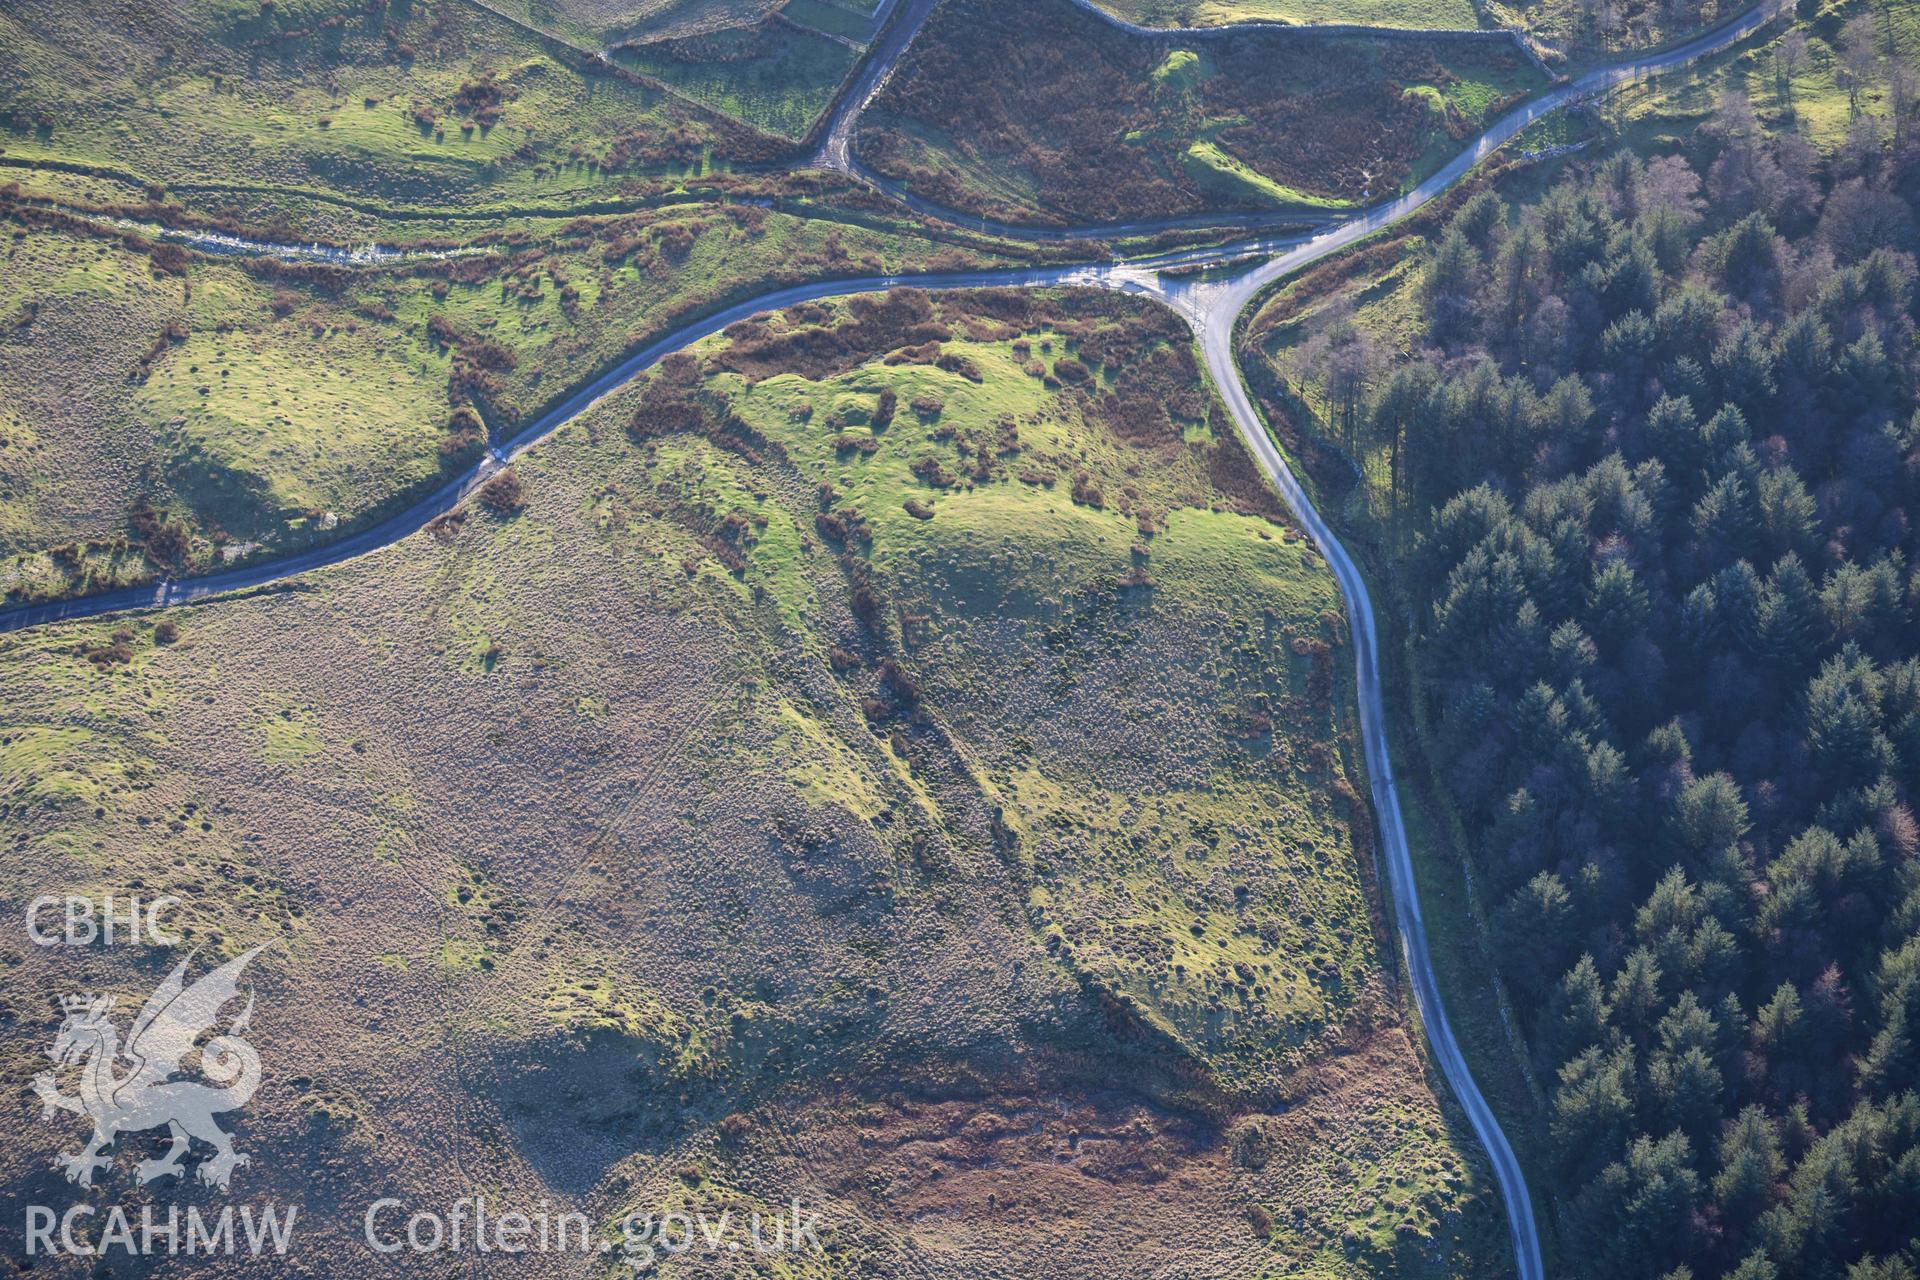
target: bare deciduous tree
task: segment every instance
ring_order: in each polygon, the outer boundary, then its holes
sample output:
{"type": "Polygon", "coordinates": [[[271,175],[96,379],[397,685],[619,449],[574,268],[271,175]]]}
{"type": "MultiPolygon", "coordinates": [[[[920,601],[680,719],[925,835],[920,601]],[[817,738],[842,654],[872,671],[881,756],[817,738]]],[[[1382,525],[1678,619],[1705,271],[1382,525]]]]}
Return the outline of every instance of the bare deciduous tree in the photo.
{"type": "Polygon", "coordinates": [[[1808,41],[1803,31],[1796,28],[1787,33],[1777,45],[1775,55],[1778,81],[1782,86],[1785,99],[1790,109],[1792,104],[1792,79],[1798,69],[1806,60],[1808,41]]]}
{"type": "Polygon", "coordinates": [[[1893,140],[1897,152],[1903,148],[1908,138],[1908,118],[1912,113],[1914,103],[1920,95],[1920,72],[1906,61],[1896,59],[1890,63],[1888,74],[1889,103],[1892,116],[1893,140]]]}
{"type": "Polygon", "coordinates": [[[1850,115],[1857,118],[1859,114],[1859,96],[1862,90],[1878,77],[1882,55],[1871,15],[1863,13],[1849,20],[1842,29],[1838,52],[1837,77],[1848,94],[1850,115]]]}

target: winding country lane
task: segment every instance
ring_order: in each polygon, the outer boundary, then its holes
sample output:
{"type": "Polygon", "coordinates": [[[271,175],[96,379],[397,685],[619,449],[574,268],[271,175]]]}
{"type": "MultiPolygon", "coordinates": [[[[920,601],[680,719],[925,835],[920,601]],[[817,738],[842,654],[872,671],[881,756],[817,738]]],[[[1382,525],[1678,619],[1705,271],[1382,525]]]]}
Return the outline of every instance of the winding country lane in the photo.
{"type": "MultiPolygon", "coordinates": [[[[594,406],[666,356],[751,315],[821,298],[905,287],[940,290],[992,287],[1092,286],[1155,297],[1181,314],[1193,328],[1208,370],[1246,444],[1332,570],[1345,600],[1355,654],[1358,704],[1373,805],[1380,827],[1396,924],[1419,1011],[1435,1058],[1488,1156],[1507,1211],[1519,1280],[1545,1280],[1541,1244],[1525,1175],[1501,1126],[1477,1087],[1446,1015],[1432,966],[1387,738],[1377,622],[1366,581],[1267,433],[1235,361],[1234,340],[1238,318],[1261,291],[1281,278],[1398,222],[1443,193],[1478,162],[1534,121],[1556,110],[1631,82],[1672,71],[1729,48],[1760,29],[1793,1],[1765,0],[1728,24],[1666,52],[1600,68],[1513,109],[1444,167],[1410,191],[1311,238],[1259,239],[1129,261],[1037,268],[829,280],[774,290],[687,324],[626,357],[431,495],[394,516],[333,544],[256,566],[0,612],[0,634],[66,620],[192,603],[225,593],[256,588],[364,555],[397,542],[452,508],[510,461],[594,406]],[[1225,279],[1165,274],[1167,267],[1228,267],[1253,256],[1259,263],[1225,279]]],[[[880,53],[837,110],[823,146],[828,155],[850,135],[852,120],[889,71],[936,0],[905,0],[880,53]]]]}
{"type": "Polygon", "coordinates": [[[1234,322],[1251,293],[1225,303],[1199,329],[1208,370],[1220,388],[1240,432],[1331,569],[1346,601],[1357,674],[1357,697],[1372,803],[1381,834],[1396,927],[1424,1027],[1436,1061],[1488,1155],[1506,1207],[1519,1280],[1543,1280],[1545,1274],[1538,1230],[1524,1172],[1498,1120],[1479,1091],[1446,1016],[1431,961],[1402,812],[1387,744],[1387,725],[1375,615],[1364,576],[1307,497],[1260,422],[1232,356],[1234,322]]]}
{"type": "Polygon", "coordinates": [[[1373,805],[1381,833],[1397,930],[1423,1022],[1435,1058],[1488,1155],[1506,1207],[1519,1280],[1545,1280],[1541,1243],[1524,1172],[1503,1129],[1479,1090],[1447,1018],[1432,965],[1398,790],[1392,772],[1375,613],[1364,575],[1309,498],[1264,427],[1234,358],[1234,338],[1238,319],[1257,295],[1271,283],[1406,217],[1453,185],[1477,162],[1542,115],[1624,84],[1670,71],[1731,46],[1770,22],[1791,0],[1768,0],[1729,24],[1666,53],[1597,70],[1512,111],[1459,156],[1407,194],[1277,256],[1212,289],[1202,284],[1185,310],[1201,344],[1206,364],[1243,438],[1333,572],[1345,599],[1355,654],[1359,713],[1373,805]]]}

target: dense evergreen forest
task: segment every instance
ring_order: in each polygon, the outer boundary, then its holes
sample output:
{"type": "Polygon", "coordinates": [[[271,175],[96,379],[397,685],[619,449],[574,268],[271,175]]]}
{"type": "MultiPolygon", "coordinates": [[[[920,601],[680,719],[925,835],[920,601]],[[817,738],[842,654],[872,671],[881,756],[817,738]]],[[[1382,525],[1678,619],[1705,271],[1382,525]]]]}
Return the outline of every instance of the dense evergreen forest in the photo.
{"type": "Polygon", "coordinates": [[[1371,370],[1357,330],[1332,346],[1335,427],[1386,445],[1416,629],[1413,645],[1437,778],[1467,829],[1502,971],[1550,1105],[1552,1188],[1567,1230],[1562,1266],[1596,1276],[1911,1277],[1920,1261],[1920,838],[1912,807],[1920,779],[1920,415],[1916,411],[1914,212],[1920,157],[1911,128],[1864,117],[1846,146],[1824,157],[1791,132],[1769,137],[1743,98],[1728,96],[1683,154],[1595,160],[1517,210],[1491,192],[1467,200],[1430,244],[1420,299],[1423,352],[1371,370]]]}

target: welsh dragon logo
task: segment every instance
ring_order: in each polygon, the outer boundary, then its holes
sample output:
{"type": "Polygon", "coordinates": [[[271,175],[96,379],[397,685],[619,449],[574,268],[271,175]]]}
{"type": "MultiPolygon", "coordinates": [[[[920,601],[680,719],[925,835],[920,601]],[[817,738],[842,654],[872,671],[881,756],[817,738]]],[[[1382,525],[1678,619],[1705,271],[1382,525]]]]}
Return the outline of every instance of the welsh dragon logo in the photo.
{"type": "Polygon", "coordinates": [[[214,1120],[215,1114],[244,1107],[259,1086],[262,1066],[255,1048],[243,1038],[254,1006],[250,987],[245,1007],[224,1030],[199,1045],[200,1038],[216,1026],[221,1009],[240,995],[240,975],[262,948],[257,946],[187,985],[185,974],[193,955],[181,961],[146,1001],[121,1044],[119,1028],[109,1019],[115,1001],[109,996],[70,996],[61,1001],[65,1016],[49,1055],[61,1068],[79,1066],[78,1094],[61,1093],[53,1071],[37,1075],[32,1088],[43,1104],[43,1120],[61,1109],[92,1119],[92,1136],[80,1154],[56,1156],[55,1166],[81,1187],[91,1186],[95,1174],[112,1163],[106,1152],[118,1134],[167,1127],[172,1145],[159,1157],[137,1162],[135,1174],[142,1185],[162,1176],[180,1174],[192,1138],[214,1147],[215,1154],[198,1167],[200,1181],[226,1190],[233,1170],[249,1161],[214,1120]],[[173,1078],[195,1068],[206,1082],[173,1078]],[[196,1068],[185,1065],[197,1049],[196,1068]]]}

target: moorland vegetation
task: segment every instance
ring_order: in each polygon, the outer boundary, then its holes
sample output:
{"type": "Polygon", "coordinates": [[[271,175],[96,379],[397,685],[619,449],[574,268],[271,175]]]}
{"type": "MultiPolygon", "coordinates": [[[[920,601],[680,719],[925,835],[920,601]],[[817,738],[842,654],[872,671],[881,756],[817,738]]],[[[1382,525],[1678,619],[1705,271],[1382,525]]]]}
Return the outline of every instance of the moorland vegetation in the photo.
{"type": "Polygon", "coordinates": [[[1078,224],[1247,209],[1339,209],[1387,195],[1439,165],[1503,105],[1545,84],[1546,76],[1504,40],[1383,40],[1265,31],[1201,41],[1143,37],[1120,30],[1066,1],[949,0],[939,7],[862,119],[855,150],[874,171],[948,207],[1009,219],[1078,224]]]}
{"type": "MultiPolygon", "coordinates": [[[[1155,304],[1102,293],[900,291],[760,315],[671,358],[558,434],[424,534],[271,592],[158,618],[55,626],[0,638],[7,895],[126,882],[179,897],[190,943],[229,951],[277,937],[255,1021],[281,1081],[248,1112],[249,1194],[301,1197],[305,1256],[334,1275],[364,1269],[356,1194],[440,1195],[482,1167],[500,1207],[563,1201],[608,1224],[630,1210],[807,1203],[824,1211],[834,1268],[858,1275],[1107,1274],[1202,1261],[1223,1274],[1454,1275],[1506,1256],[1504,1228],[1482,1161],[1423,1073],[1370,898],[1370,828],[1354,782],[1340,602],[1327,568],[1282,514],[1202,380],[1188,331],[1155,304]]],[[[2,1155],[7,1197],[52,1195],[58,1126],[28,1126],[2,1155]]],[[[9,971],[7,1008],[39,1008],[73,980],[44,950],[9,971]]],[[[0,1024],[0,1062],[29,1076],[44,1060],[40,1018],[0,1024]]],[[[90,959],[89,981],[119,993],[151,988],[146,962],[126,950],[90,959]]]]}

